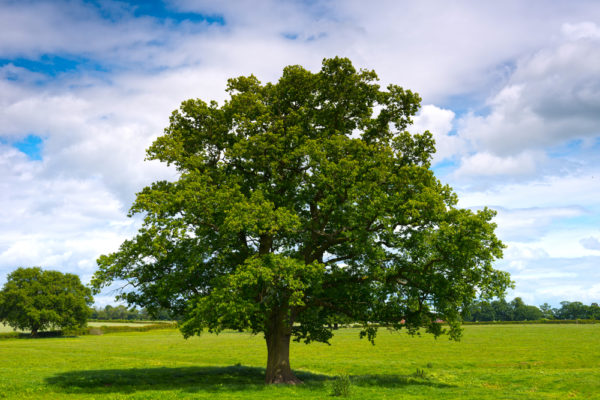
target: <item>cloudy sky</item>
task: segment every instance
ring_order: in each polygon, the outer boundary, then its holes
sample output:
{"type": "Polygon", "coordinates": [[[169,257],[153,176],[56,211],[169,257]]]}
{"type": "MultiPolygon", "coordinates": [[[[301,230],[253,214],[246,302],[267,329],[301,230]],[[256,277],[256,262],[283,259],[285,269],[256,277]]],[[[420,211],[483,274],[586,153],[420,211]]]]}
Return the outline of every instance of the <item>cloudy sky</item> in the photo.
{"type": "MultiPolygon", "coordinates": [[[[144,162],[145,148],[164,130],[170,114],[182,100],[194,97],[223,101],[226,78],[253,73],[264,82],[277,80],[284,66],[298,63],[316,72],[323,57],[346,56],[357,66],[376,70],[383,84],[394,83],[422,94],[423,106],[412,130],[432,130],[438,145],[434,168],[440,179],[456,188],[462,207],[477,208],[486,205],[498,210],[498,234],[508,247],[497,268],[510,271],[517,287],[507,297],[521,296],[528,304],[557,304],[563,300],[600,303],[600,4],[596,1],[369,1],[327,0],[203,1],[1,0],[0,5],[0,284],[15,267],[35,265],[79,274],[87,283],[96,268],[96,257],[115,250],[121,242],[135,233],[140,221],[125,217],[137,191],[154,180],[174,178],[173,172],[159,164],[144,162]]],[[[109,292],[96,298],[98,306],[113,302],[109,292]]]]}

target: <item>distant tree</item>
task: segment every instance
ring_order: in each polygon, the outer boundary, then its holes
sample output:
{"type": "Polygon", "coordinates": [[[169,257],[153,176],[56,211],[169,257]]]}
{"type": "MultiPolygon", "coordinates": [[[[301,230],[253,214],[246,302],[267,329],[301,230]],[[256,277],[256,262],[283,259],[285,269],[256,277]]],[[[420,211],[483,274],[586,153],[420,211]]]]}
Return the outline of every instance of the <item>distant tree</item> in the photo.
{"type": "Polygon", "coordinates": [[[152,319],[157,320],[168,320],[172,319],[167,310],[162,309],[154,311],[156,312],[151,316],[145,308],[138,309],[134,307],[128,308],[124,305],[119,305],[115,306],[111,305],[107,305],[103,308],[94,308],[91,317],[92,319],[107,320],[148,320],[152,319]]]}
{"type": "Polygon", "coordinates": [[[167,308],[162,307],[158,308],[154,308],[150,311],[143,309],[147,316],[147,319],[158,320],[181,320],[181,315],[179,315],[167,308]]]}
{"type": "Polygon", "coordinates": [[[540,306],[539,308],[542,313],[544,319],[554,319],[555,316],[554,315],[553,309],[551,305],[547,303],[545,303],[541,305],[540,306]]]}
{"type": "Polygon", "coordinates": [[[527,306],[524,302],[521,297],[515,297],[509,304],[511,310],[510,313],[510,318],[509,320],[519,321],[520,320],[524,320],[524,311],[527,306]]]}
{"type": "Polygon", "coordinates": [[[141,313],[135,308],[129,309],[123,305],[114,306],[110,305],[106,305],[104,309],[98,308],[94,308],[91,315],[91,319],[108,320],[135,320],[142,319],[141,313]]]}
{"type": "Polygon", "coordinates": [[[105,320],[176,320],[180,318],[176,315],[172,314],[169,309],[161,308],[153,309],[152,313],[148,312],[145,308],[138,309],[134,307],[132,308],[128,308],[123,305],[119,305],[115,306],[111,305],[107,305],[103,308],[93,308],[90,318],[92,319],[105,320]]]}
{"type": "Polygon", "coordinates": [[[571,320],[576,319],[586,319],[591,318],[589,314],[589,307],[582,303],[578,301],[572,302],[566,301],[562,301],[560,308],[554,310],[554,313],[557,319],[567,319],[571,320]]]}
{"type": "Polygon", "coordinates": [[[40,331],[50,328],[72,328],[85,326],[87,319],[91,312],[90,306],[93,300],[90,289],[84,286],[77,275],[42,269],[38,267],[19,268],[8,275],[7,280],[0,294],[0,321],[11,326],[15,329],[30,330],[33,337],[40,331]]]}
{"type": "Polygon", "coordinates": [[[514,320],[514,307],[503,298],[500,299],[493,301],[491,304],[494,309],[495,319],[499,321],[510,321],[514,320]]]}
{"type": "Polygon", "coordinates": [[[97,319],[102,320],[106,319],[106,317],[103,310],[101,308],[93,307],[91,310],[89,317],[91,319],[97,319]]]}
{"type": "Polygon", "coordinates": [[[489,301],[485,300],[480,300],[473,303],[470,307],[465,320],[470,321],[496,321],[495,307],[489,301]]]}
{"type": "Polygon", "coordinates": [[[490,301],[480,299],[470,304],[466,312],[467,316],[466,321],[518,321],[546,319],[560,319],[564,320],[581,319],[600,319],[600,307],[597,303],[593,303],[589,306],[577,301],[575,302],[563,301],[560,308],[554,308],[546,302],[539,307],[525,304],[521,297],[516,297],[509,303],[502,299],[490,301]]]}
{"type": "Polygon", "coordinates": [[[531,305],[526,305],[523,300],[519,296],[511,301],[512,311],[512,320],[517,321],[525,321],[527,320],[532,321],[541,319],[544,316],[541,310],[535,306],[531,305]]]}
{"type": "Polygon", "coordinates": [[[590,304],[588,311],[588,318],[593,319],[600,320],[600,307],[597,302],[596,304],[595,302],[590,304]]]}
{"type": "Polygon", "coordinates": [[[493,261],[501,256],[503,245],[495,235],[494,212],[486,208],[478,211],[457,208],[457,195],[435,177],[430,167],[435,144],[429,132],[411,135],[406,129],[419,108],[420,96],[393,84],[382,90],[373,71],[355,69],[349,59],[325,59],[320,71],[315,74],[299,66],[286,67],[278,83],[261,84],[254,76],[234,78],[228,82],[229,99],[222,105],[197,99],[187,100],[172,115],[164,134],[147,150],[148,158],[174,165],[180,174],[175,182],[158,181],[138,194],[130,214],[144,213],[144,224],[134,239],[125,241],[116,253],[100,257],[93,284],[97,290],[114,281],[128,281],[119,298],[153,311],[162,307],[183,316],[182,329],[185,336],[226,329],[245,329],[264,334],[267,347],[266,383],[297,383],[289,362],[290,339],[326,342],[332,337],[331,320],[340,314],[363,324],[362,335],[374,339],[377,324],[416,333],[422,326],[437,336],[445,331],[438,318],[445,320],[452,339],[460,336],[461,313],[479,292],[499,296],[511,282],[507,273],[493,269],[493,261]]]}
{"type": "Polygon", "coordinates": [[[521,297],[517,297],[509,303],[504,299],[499,299],[491,301],[483,300],[479,300],[473,303],[469,308],[468,313],[469,315],[468,320],[475,321],[514,321],[539,320],[545,316],[538,307],[525,304],[521,297]]]}

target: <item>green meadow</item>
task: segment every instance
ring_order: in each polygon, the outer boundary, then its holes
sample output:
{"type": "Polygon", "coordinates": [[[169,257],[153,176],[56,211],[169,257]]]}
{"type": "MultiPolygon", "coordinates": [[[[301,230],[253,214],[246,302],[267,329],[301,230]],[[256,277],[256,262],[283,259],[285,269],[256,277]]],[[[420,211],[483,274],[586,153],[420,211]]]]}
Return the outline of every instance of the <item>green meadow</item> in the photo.
{"type": "Polygon", "coordinates": [[[297,386],[268,386],[263,384],[266,351],[263,337],[228,331],[217,336],[208,334],[185,340],[176,329],[118,333],[67,338],[11,339],[0,341],[0,398],[43,399],[254,399],[288,398],[315,399],[331,398],[332,388],[337,376],[347,374],[350,379],[350,398],[361,399],[600,399],[600,325],[524,325],[466,326],[463,339],[457,343],[443,337],[436,340],[430,336],[414,337],[381,329],[374,345],[358,338],[358,329],[339,329],[330,345],[293,343],[291,350],[292,367],[305,384],[297,386]]]}
{"type": "MultiPolygon", "coordinates": [[[[157,322],[147,321],[143,322],[135,321],[128,323],[124,323],[118,322],[118,323],[107,321],[108,322],[101,321],[103,322],[88,322],[87,326],[91,327],[112,326],[143,326],[152,325],[157,322]]],[[[15,330],[11,327],[7,325],[6,326],[0,323],[0,333],[14,332],[15,330]]],[[[16,330],[19,332],[30,332],[28,331],[16,330]]]]}

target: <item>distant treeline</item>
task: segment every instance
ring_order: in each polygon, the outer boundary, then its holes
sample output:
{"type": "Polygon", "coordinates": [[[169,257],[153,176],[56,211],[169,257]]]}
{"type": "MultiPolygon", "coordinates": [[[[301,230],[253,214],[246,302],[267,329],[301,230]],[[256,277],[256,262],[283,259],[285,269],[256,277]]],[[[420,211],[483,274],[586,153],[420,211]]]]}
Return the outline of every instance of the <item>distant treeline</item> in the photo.
{"type": "Polygon", "coordinates": [[[490,301],[481,300],[474,303],[469,309],[469,315],[464,321],[532,321],[544,319],[551,320],[600,320],[600,307],[597,302],[590,305],[586,305],[580,302],[573,302],[565,301],[561,302],[559,308],[552,308],[547,302],[539,307],[525,304],[522,298],[518,297],[509,302],[503,299],[490,301]]]}
{"type": "Polygon", "coordinates": [[[130,321],[137,320],[172,320],[174,319],[167,310],[161,310],[151,313],[144,309],[131,308],[129,309],[123,305],[114,306],[108,305],[103,308],[93,308],[89,319],[98,320],[126,320],[130,321]]]}
{"type": "MultiPolygon", "coordinates": [[[[600,320],[600,307],[597,302],[587,305],[579,302],[562,301],[559,308],[552,308],[549,304],[545,303],[539,307],[525,304],[522,298],[518,297],[509,302],[504,299],[490,301],[482,300],[476,301],[469,309],[465,321],[470,322],[483,321],[536,321],[544,319],[551,320],[600,320]]],[[[146,309],[127,308],[123,305],[114,306],[108,305],[103,308],[94,308],[89,318],[93,320],[121,320],[125,321],[146,320],[161,320],[165,321],[178,320],[177,316],[172,316],[168,311],[163,309],[150,314],[146,309]]],[[[349,323],[345,320],[337,320],[333,322],[349,323]]]]}

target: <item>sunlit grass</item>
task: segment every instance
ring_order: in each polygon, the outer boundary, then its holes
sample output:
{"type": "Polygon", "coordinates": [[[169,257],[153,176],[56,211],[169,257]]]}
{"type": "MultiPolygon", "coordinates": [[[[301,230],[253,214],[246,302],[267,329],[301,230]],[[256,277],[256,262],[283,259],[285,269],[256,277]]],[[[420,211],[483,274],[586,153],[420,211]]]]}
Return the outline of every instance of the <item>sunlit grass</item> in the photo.
{"type": "MultiPolygon", "coordinates": [[[[101,321],[103,322],[88,322],[87,325],[91,327],[112,326],[143,326],[156,324],[157,323],[152,321],[138,322],[134,321],[128,322],[115,322],[105,321],[107,322],[101,321]]],[[[4,325],[0,322],[0,333],[14,332],[14,329],[8,325],[4,325]]],[[[27,330],[16,330],[16,332],[30,332],[27,330]]]]}
{"type": "Polygon", "coordinates": [[[358,329],[337,330],[331,346],[320,344],[307,345],[294,343],[291,350],[292,367],[306,383],[297,387],[267,386],[263,384],[266,353],[263,337],[243,333],[226,332],[220,335],[205,335],[184,340],[178,331],[167,330],[83,336],[76,338],[15,339],[0,341],[0,398],[65,399],[98,399],[285,398],[322,399],[331,397],[334,378],[347,374],[351,383],[350,398],[363,399],[458,399],[525,399],[600,398],[600,325],[505,325],[501,326],[466,326],[463,341],[456,343],[443,338],[436,340],[428,336],[414,338],[381,330],[374,346],[358,337],[358,329]]]}
{"type": "Polygon", "coordinates": [[[138,322],[139,321],[123,322],[98,321],[96,322],[88,322],[87,325],[91,327],[112,326],[144,326],[153,325],[157,323],[152,321],[138,322]]]}
{"type": "MultiPolygon", "coordinates": [[[[8,325],[5,326],[4,324],[0,323],[0,333],[14,332],[13,328],[8,325]]],[[[23,332],[25,331],[17,330],[17,332],[23,332]]]]}

